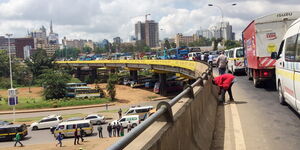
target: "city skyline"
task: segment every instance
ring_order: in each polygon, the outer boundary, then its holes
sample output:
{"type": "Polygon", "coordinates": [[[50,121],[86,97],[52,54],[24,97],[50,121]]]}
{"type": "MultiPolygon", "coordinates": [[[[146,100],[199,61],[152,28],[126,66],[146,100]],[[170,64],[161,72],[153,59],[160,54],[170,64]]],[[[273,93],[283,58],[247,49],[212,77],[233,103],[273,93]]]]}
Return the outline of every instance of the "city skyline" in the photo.
{"type": "Polygon", "coordinates": [[[241,37],[241,31],[255,18],[277,12],[296,11],[300,6],[296,0],[280,1],[276,0],[250,1],[234,1],[230,0],[222,1],[218,0],[214,1],[210,0],[204,0],[200,1],[192,0],[185,1],[181,0],[170,0],[162,2],[156,0],[148,1],[132,0],[134,1],[124,0],[111,0],[113,1],[101,0],[73,1],[69,0],[61,1],[56,0],[50,1],[38,0],[0,0],[0,35],[4,35],[11,32],[15,37],[25,37],[28,29],[29,31],[40,28],[43,24],[49,30],[49,21],[53,20],[54,31],[59,34],[59,42],[65,36],[71,39],[90,39],[94,41],[101,41],[105,39],[113,40],[113,38],[119,36],[126,42],[134,34],[134,24],[138,21],[145,21],[145,14],[152,14],[147,19],[159,22],[159,29],[163,29],[160,33],[160,39],[167,37],[172,37],[178,33],[182,33],[187,35],[191,35],[201,28],[207,29],[221,21],[221,12],[215,7],[208,7],[209,3],[218,4],[223,9],[224,15],[224,21],[229,21],[232,26],[232,30],[236,33],[237,40],[241,37]],[[230,6],[233,2],[238,4],[235,6],[230,6]],[[273,7],[265,7],[271,5],[272,3],[273,7]],[[72,9],[68,8],[72,5],[72,9]]]}

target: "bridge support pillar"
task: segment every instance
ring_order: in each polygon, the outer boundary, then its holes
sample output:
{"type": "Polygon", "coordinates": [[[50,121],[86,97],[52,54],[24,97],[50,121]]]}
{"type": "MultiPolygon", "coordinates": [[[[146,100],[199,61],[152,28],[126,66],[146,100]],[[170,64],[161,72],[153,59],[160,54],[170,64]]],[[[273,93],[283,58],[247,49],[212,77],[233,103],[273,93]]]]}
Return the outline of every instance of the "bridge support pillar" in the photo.
{"type": "Polygon", "coordinates": [[[159,76],[159,84],[160,82],[159,92],[162,96],[166,96],[167,95],[166,86],[167,84],[166,73],[160,73],[159,76]]]}
{"type": "Polygon", "coordinates": [[[130,70],[130,77],[133,81],[137,81],[138,79],[138,71],[136,70],[130,70]]]}
{"type": "Polygon", "coordinates": [[[91,77],[94,82],[97,78],[97,68],[92,68],[91,71],[91,77]]]}

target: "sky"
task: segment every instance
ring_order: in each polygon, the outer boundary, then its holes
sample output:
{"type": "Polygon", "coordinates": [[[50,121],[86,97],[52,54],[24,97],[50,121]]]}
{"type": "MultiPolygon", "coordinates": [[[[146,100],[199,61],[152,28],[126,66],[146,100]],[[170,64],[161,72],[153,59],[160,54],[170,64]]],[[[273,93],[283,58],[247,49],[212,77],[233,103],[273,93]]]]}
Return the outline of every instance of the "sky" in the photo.
{"type": "Polygon", "coordinates": [[[175,34],[182,33],[185,35],[191,35],[200,29],[206,29],[221,21],[221,12],[219,8],[223,11],[224,17],[223,21],[229,21],[232,26],[237,39],[241,38],[241,33],[246,26],[255,18],[273,13],[292,11],[300,11],[300,0],[0,0],[0,37],[8,33],[12,33],[14,37],[23,37],[27,35],[27,31],[38,30],[43,24],[49,34],[49,28],[50,20],[52,20],[54,32],[58,33],[60,39],[65,36],[69,39],[90,39],[96,42],[105,39],[112,41],[113,38],[118,36],[122,38],[124,42],[128,41],[130,36],[134,34],[134,24],[138,21],[145,21],[145,14],[152,14],[147,18],[153,20],[159,23],[160,35],[160,39],[167,38],[174,38],[175,34]],[[208,4],[216,5],[211,7],[208,4]],[[233,2],[237,5],[232,6],[233,2]]]}

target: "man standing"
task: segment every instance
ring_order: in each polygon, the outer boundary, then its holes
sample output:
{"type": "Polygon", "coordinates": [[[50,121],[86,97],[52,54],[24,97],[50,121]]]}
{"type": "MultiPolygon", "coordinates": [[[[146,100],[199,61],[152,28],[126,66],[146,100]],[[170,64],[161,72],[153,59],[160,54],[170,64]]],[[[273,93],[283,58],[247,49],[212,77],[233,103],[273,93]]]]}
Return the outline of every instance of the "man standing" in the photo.
{"type": "Polygon", "coordinates": [[[83,131],[82,127],[80,127],[80,136],[82,143],[84,140],[83,138],[84,134],[84,129],[83,131]]]}
{"type": "Polygon", "coordinates": [[[219,72],[219,75],[225,74],[226,70],[227,63],[228,61],[227,62],[227,57],[225,56],[223,51],[222,50],[221,55],[218,56],[217,61],[218,68],[219,72]]]}
{"type": "Polygon", "coordinates": [[[107,130],[110,138],[112,135],[112,127],[110,123],[109,123],[107,127],[107,130]]]}
{"type": "Polygon", "coordinates": [[[231,88],[234,82],[235,77],[231,74],[224,74],[222,75],[221,75],[217,77],[216,76],[212,82],[214,82],[212,83],[220,87],[219,95],[221,95],[220,101],[224,103],[225,103],[225,95],[228,90],[228,93],[230,98],[230,102],[233,102],[234,100],[232,94],[231,88]]]}
{"type": "Polygon", "coordinates": [[[127,132],[128,134],[131,130],[131,124],[129,120],[127,127],[127,132]]]}
{"type": "Polygon", "coordinates": [[[76,126],[74,133],[74,145],[79,144],[79,139],[78,130],[76,126]]]}
{"type": "Polygon", "coordinates": [[[100,139],[100,137],[103,138],[102,130],[102,126],[100,124],[97,128],[99,136],[100,139]]]}
{"type": "Polygon", "coordinates": [[[15,140],[14,148],[15,146],[16,148],[16,144],[18,143],[22,146],[21,147],[25,146],[19,141],[21,141],[21,137],[19,133],[16,133],[15,140]]]}
{"type": "Polygon", "coordinates": [[[113,136],[116,137],[116,123],[114,122],[113,126],[112,124],[113,136]]]}
{"type": "Polygon", "coordinates": [[[119,116],[119,119],[121,119],[122,115],[122,109],[120,108],[118,112],[119,116]]]}
{"type": "Polygon", "coordinates": [[[211,66],[213,66],[213,55],[211,54],[209,54],[208,59],[208,64],[211,66]]]}
{"type": "Polygon", "coordinates": [[[117,133],[117,137],[121,136],[120,135],[120,130],[121,128],[119,123],[118,121],[116,127],[117,133]]]}

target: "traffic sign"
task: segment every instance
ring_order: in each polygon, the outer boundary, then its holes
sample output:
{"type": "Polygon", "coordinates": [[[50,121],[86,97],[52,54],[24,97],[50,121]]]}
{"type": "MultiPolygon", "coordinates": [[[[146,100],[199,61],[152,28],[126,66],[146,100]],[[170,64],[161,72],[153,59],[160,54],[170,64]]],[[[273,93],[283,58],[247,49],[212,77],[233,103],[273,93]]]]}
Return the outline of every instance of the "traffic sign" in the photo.
{"type": "Polygon", "coordinates": [[[18,104],[18,97],[16,96],[14,97],[9,97],[8,99],[8,103],[10,106],[14,106],[14,105],[18,104]]]}
{"type": "Polygon", "coordinates": [[[8,89],[8,96],[11,97],[16,97],[17,93],[17,89],[15,89],[11,88],[13,89],[8,89]]]}

